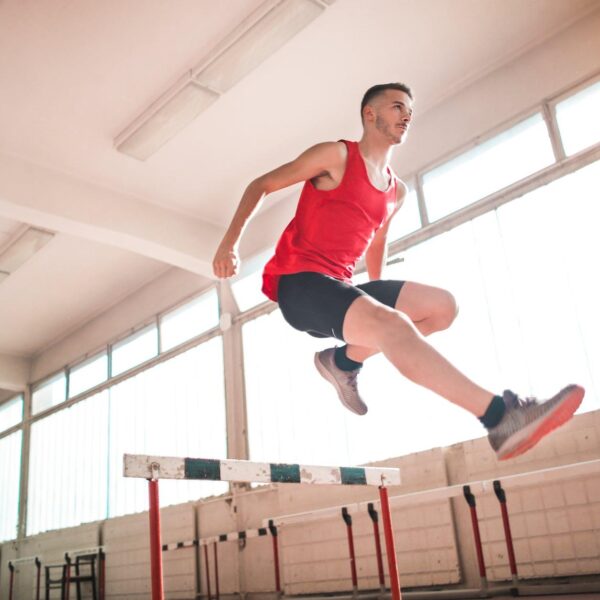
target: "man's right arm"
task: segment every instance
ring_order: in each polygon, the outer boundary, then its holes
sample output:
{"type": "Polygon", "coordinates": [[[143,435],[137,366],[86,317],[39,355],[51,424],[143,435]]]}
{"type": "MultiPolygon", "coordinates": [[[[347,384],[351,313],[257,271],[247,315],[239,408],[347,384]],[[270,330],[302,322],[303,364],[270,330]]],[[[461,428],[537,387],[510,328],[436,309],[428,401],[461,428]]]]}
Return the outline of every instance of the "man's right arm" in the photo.
{"type": "Polygon", "coordinates": [[[248,223],[258,210],[264,197],[268,194],[300,182],[315,178],[326,174],[342,165],[345,160],[345,146],[338,142],[325,142],[311,147],[294,160],[279,167],[259,177],[251,182],[246,189],[229,226],[215,254],[213,261],[214,274],[219,278],[231,277],[237,273],[239,266],[239,257],[238,250],[239,242],[248,223]]]}

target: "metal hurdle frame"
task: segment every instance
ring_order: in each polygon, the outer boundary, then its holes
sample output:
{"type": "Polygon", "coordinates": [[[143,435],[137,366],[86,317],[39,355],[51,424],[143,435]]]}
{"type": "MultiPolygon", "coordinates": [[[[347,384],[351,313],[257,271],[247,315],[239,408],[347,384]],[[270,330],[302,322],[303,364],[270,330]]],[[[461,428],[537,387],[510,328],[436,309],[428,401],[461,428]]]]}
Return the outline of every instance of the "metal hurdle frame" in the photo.
{"type": "Polygon", "coordinates": [[[218,559],[217,547],[219,543],[235,541],[239,542],[258,537],[272,537],[272,543],[274,566],[274,578],[278,598],[281,593],[278,542],[278,530],[271,519],[266,526],[257,529],[236,531],[198,539],[183,541],[162,545],[162,552],[174,551],[187,548],[200,548],[204,547],[205,569],[207,574],[207,591],[209,596],[211,591],[210,582],[210,574],[208,564],[208,555],[207,546],[213,545],[215,570],[216,588],[216,595],[215,600],[219,600],[219,582],[218,559]]]}
{"type": "Polygon", "coordinates": [[[30,562],[34,563],[36,570],[36,594],[35,596],[36,600],[40,600],[40,588],[41,562],[37,556],[17,558],[8,562],[8,566],[10,574],[9,587],[9,593],[8,600],[13,600],[13,590],[15,578],[15,566],[19,564],[24,564],[30,562]]]}
{"type": "MultiPolygon", "coordinates": [[[[439,598],[488,598],[493,596],[506,594],[522,596],[563,593],[589,593],[598,591],[598,583],[570,583],[548,584],[526,583],[519,579],[508,514],[506,492],[533,485],[557,482],[580,477],[600,474],[600,458],[528,472],[500,476],[494,479],[474,481],[468,483],[411,492],[391,497],[388,504],[395,508],[405,507],[445,500],[463,498],[470,509],[476,555],[481,579],[479,588],[469,589],[456,589],[441,591],[415,591],[405,592],[404,597],[422,600],[433,600],[439,598]],[[485,494],[493,491],[500,505],[512,581],[509,585],[501,584],[488,585],[477,516],[475,494],[485,494]]],[[[337,517],[343,508],[347,515],[358,514],[367,509],[370,514],[377,502],[364,501],[355,503],[273,517],[272,521],[275,526],[282,528],[288,525],[310,522],[337,517]]],[[[317,600],[324,597],[314,596],[317,600]]]]}
{"type": "Polygon", "coordinates": [[[158,483],[159,479],[213,480],[246,483],[290,483],[332,485],[362,485],[377,486],[379,490],[387,555],[392,600],[401,600],[400,586],[387,486],[400,485],[400,470],[396,468],[309,466],[294,464],[268,463],[256,463],[248,461],[169,457],[124,454],[124,477],[147,478],[149,486],[150,553],[151,557],[152,600],[164,600],[163,572],[158,483]]]}

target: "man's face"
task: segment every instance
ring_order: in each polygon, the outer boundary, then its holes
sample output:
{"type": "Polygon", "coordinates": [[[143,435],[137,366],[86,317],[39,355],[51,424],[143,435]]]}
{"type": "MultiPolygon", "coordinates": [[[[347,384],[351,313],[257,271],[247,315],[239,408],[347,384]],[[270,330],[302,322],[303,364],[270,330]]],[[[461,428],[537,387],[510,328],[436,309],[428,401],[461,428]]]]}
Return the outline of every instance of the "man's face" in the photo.
{"type": "Polygon", "coordinates": [[[406,135],[412,119],[412,99],[404,92],[396,90],[386,90],[384,93],[374,99],[372,104],[374,115],[374,124],[377,131],[384,136],[390,144],[394,145],[402,143],[406,135]]]}

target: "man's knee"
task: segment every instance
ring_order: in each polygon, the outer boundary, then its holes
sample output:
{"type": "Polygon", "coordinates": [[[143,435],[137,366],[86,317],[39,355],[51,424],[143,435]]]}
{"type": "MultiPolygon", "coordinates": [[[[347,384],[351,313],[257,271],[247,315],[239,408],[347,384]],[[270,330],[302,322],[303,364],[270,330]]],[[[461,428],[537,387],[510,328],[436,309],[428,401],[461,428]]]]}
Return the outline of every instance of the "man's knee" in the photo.
{"type": "Polygon", "coordinates": [[[454,296],[449,292],[445,290],[441,290],[434,314],[432,316],[432,320],[436,330],[439,331],[446,329],[454,322],[458,314],[458,305],[454,296]]]}

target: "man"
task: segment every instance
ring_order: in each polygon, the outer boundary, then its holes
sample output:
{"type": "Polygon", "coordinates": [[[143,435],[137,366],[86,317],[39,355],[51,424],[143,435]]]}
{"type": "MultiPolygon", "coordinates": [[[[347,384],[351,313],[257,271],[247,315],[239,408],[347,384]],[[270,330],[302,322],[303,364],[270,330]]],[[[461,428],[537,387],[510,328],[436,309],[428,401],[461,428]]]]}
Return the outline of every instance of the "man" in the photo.
{"type": "Polygon", "coordinates": [[[342,403],[357,415],[366,414],[367,407],[358,393],[357,378],[364,360],[380,351],[407,378],[435,392],[478,417],[488,431],[488,438],[499,459],[513,458],[534,446],[544,435],[569,420],[583,399],[584,389],[572,384],[543,403],[531,398],[523,400],[508,390],[500,397],[479,386],[455,368],[425,340],[425,336],[448,327],[457,315],[455,299],[445,290],[412,282],[380,280],[386,256],[386,235],[391,219],[399,211],[407,192],[405,184],[395,177],[389,166],[393,148],[404,141],[411,122],[413,97],[410,88],[399,83],[372,86],[363,97],[360,110],[364,131],[360,142],[327,142],[311,147],[294,160],[254,180],[247,188],[229,227],[216,253],[213,264],[215,275],[222,279],[234,275],[239,267],[238,244],[247,223],[257,210],[265,195],[299,182],[305,182],[295,216],[281,236],[274,256],[266,265],[263,276],[263,293],[279,303],[284,319],[295,328],[318,337],[333,337],[345,342],[345,346],[325,350],[315,355],[315,364],[320,374],[334,386],[342,403]],[[354,287],[351,278],[356,262],[364,254],[370,282],[354,287]]]}

